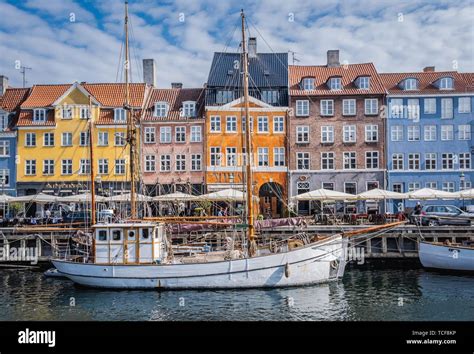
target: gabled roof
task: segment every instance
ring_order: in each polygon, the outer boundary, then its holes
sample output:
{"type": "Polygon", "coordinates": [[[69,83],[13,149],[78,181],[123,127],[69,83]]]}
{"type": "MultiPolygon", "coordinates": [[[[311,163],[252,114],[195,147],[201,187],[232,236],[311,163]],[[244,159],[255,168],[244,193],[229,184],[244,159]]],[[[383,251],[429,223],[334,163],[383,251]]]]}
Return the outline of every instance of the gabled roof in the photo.
{"type": "MultiPolygon", "coordinates": [[[[249,57],[249,74],[250,78],[249,83],[249,87],[287,87],[288,83],[288,53],[257,53],[256,57],[249,57]]],[[[215,52],[207,82],[207,87],[223,87],[236,88],[242,86],[241,79],[240,70],[234,68],[236,61],[240,63],[241,57],[240,53],[231,53],[215,52]]]]}
{"type": "Polygon", "coordinates": [[[474,88],[471,84],[470,90],[467,80],[469,74],[461,74],[455,71],[450,71],[448,72],[421,72],[399,73],[381,73],[380,76],[384,85],[390,94],[416,95],[423,94],[457,93],[473,92],[474,88]],[[439,90],[434,84],[436,81],[445,77],[450,77],[454,79],[454,89],[450,90],[439,90]],[[418,90],[404,90],[400,88],[399,83],[408,78],[414,78],[418,80],[418,90]]]}
{"type": "Polygon", "coordinates": [[[69,84],[61,84],[57,85],[34,85],[31,90],[29,97],[25,100],[21,106],[22,109],[29,109],[45,107],[49,107],[60,97],[68,90],[71,85],[69,84]]]}
{"type": "Polygon", "coordinates": [[[341,95],[356,95],[379,94],[385,94],[386,92],[373,63],[365,63],[361,64],[352,64],[335,67],[321,66],[301,66],[289,65],[289,74],[290,96],[309,96],[320,95],[324,96],[341,95]],[[368,90],[360,89],[355,85],[355,80],[361,76],[367,76],[371,78],[370,83],[370,87],[368,90]],[[330,90],[326,83],[332,77],[342,77],[342,90],[330,90]],[[315,90],[303,90],[300,85],[302,78],[315,77],[315,90]]]}
{"type": "Polygon", "coordinates": [[[27,99],[30,89],[31,88],[7,88],[3,96],[0,97],[0,108],[7,112],[13,112],[17,110],[23,102],[27,99]]]}
{"type": "Polygon", "coordinates": [[[182,107],[183,102],[190,101],[196,101],[196,117],[201,117],[203,112],[204,104],[204,88],[159,89],[155,88],[151,90],[146,109],[143,115],[143,121],[149,121],[172,120],[187,119],[179,114],[182,107]],[[155,102],[167,102],[169,106],[168,117],[153,117],[155,102]]]}

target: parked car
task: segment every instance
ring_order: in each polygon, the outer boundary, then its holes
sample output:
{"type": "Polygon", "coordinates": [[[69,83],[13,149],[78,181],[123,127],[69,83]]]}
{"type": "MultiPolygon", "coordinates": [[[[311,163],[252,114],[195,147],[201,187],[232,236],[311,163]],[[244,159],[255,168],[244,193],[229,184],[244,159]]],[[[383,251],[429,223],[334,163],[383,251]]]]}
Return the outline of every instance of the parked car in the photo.
{"type": "Polygon", "coordinates": [[[423,226],[453,225],[470,225],[472,220],[474,220],[474,213],[468,213],[463,211],[459,208],[455,206],[451,205],[424,205],[419,216],[411,214],[411,218],[415,218],[419,217],[423,226]]]}

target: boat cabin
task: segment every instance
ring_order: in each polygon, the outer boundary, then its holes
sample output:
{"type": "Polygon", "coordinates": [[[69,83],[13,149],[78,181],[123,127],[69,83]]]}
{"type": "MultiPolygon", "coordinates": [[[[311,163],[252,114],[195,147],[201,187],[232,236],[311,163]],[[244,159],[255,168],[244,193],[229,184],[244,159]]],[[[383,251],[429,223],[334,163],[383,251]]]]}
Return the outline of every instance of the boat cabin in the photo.
{"type": "Polygon", "coordinates": [[[93,225],[94,230],[95,264],[158,264],[163,262],[167,256],[167,243],[164,226],[163,224],[153,223],[105,223],[93,225]]]}

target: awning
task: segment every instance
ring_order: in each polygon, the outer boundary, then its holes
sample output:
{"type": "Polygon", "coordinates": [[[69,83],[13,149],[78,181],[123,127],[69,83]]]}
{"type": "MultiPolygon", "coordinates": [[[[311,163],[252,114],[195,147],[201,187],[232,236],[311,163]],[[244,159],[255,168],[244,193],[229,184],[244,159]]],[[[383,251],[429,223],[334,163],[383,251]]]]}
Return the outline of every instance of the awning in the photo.
{"type": "Polygon", "coordinates": [[[405,193],[401,193],[380,189],[376,188],[359,194],[357,195],[357,199],[362,200],[377,200],[398,199],[406,199],[407,195],[405,193]]]}
{"type": "Polygon", "coordinates": [[[416,200],[442,199],[455,199],[457,198],[456,193],[454,193],[427,188],[423,188],[412,192],[407,193],[409,198],[409,199],[416,200]]]}
{"type": "Polygon", "coordinates": [[[38,193],[40,194],[22,196],[20,197],[14,197],[13,196],[10,202],[21,202],[26,203],[30,202],[43,203],[48,203],[63,202],[62,197],[42,193],[38,193]]]}
{"type": "MultiPolygon", "coordinates": [[[[105,198],[105,201],[109,201],[126,202],[130,202],[131,200],[131,196],[130,192],[125,194],[116,195],[114,196],[105,198]]],[[[140,194],[135,194],[135,200],[139,202],[146,202],[153,201],[151,197],[140,194]]]]}
{"type": "MultiPolygon", "coordinates": [[[[84,194],[73,195],[62,197],[61,200],[63,202],[73,202],[82,203],[91,202],[91,193],[82,193],[84,194]]],[[[95,201],[98,202],[102,202],[106,200],[106,198],[105,197],[96,195],[95,197],[95,201]]]]}
{"type": "Polygon", "coordinates": [[[335,191],[322,188],[321,189],[315,190],[298,195],[293,198],[296,200],[318,200],[322,201],[327,200],[339,201],[348,200],[352,200],[356,199],[356,195],[335,191]]]}
{"type": "Polygon", "coordinates": [[[197,197],[198,200],[221,201],[245,201],[246,199],[246,194],[241,191],[233,189],[227,189],[219,191],[203,195],[197,197]]]}
{"type": "Polygon", "coordinates": [[[193,195],[180,192],[177,192],[169,194],[152,197],[153,202],[154,201],[190,201],[195,200],[198,198],[197,197],[193,195]]]}

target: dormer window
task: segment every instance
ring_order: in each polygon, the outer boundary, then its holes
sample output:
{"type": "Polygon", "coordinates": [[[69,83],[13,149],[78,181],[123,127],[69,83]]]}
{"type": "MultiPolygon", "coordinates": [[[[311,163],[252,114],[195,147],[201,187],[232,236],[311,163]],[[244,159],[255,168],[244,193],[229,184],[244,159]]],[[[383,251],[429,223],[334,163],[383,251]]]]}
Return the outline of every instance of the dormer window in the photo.
{"type": "Polygon", "coordinates": [[[157,117],[166,117],[168,113],[168,107],[169,107],[167,102],[156,102],[154,108],[154,116],[157,117]]]}
{"type": "Polygon", "coordinates": [[[342,88],[342,79],[339,77],[331,77],[329,81],[329,85],[328,85],[331,90],[341,90],[342,88]]]}
{"type": "Polygon", "coordinates": [[[414,78],[408,78],[404,80],[403,85],[403,89],[406,90],[417,90],[418,88],[418,80],[414,78]]]}
{"type": "Polygon", "coordinates": [[[44,122],[46,119],[46,110],[44,109],[34,109],[33,114],[33,121],[36,122],[44,122]]]}
{"type": "Polygon", "coordinates": [[[234,92],[231,90],[217,90],[216,95],[216,103],[221,104],[229,103],[229,102],[233,101],[234,97],[234,92]]]}
{"type": "Polygon", "coordinates": [[[368,90],[370,87],[370,77],[368,76],[361,76],[357,78],[356,83],[357,87],[360,89],[368,90]]]}
{"type": "Polygon", "coordinates": [[[450,77],[444,77],[446,78],[441,78],[439,81],[439,89],[442,90],[446,90],[453,89],[454,87],[454,80],[450,77]]]}
{"type": "Polygon", "coordinates": [[[314,90],[315,88],[315,79],[313,78],[303,78],[301,85],[304,91],[305,90],[314,90]]]}
{"type": "Polygon", "coordinates": [[[186,117],[195,117],[196,114],[195,109],[196,104],[195,101],[185,101],[187,102],[183,102],[183,116],[186,117]]]}
{"type": "Polygon", "coordinates": [[[117,122],[125,122],[126,120],[126,113],[125,109],[121,108],[117,108],[115,109],[114,110],[114,121],[117,122]]]}

